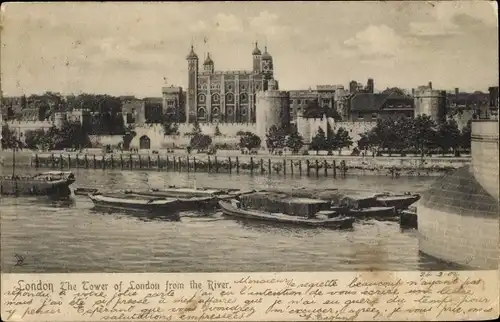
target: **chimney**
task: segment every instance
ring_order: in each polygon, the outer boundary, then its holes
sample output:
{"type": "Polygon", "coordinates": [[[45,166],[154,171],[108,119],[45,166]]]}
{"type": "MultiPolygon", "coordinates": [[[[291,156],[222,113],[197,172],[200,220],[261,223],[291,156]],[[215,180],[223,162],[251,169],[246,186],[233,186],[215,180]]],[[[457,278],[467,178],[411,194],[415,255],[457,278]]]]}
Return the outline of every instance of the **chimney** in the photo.
{"type": "Polygon", "coordinates": [[[432,89],[432,83],[430,80],[428,84],[429,89],[432,89]]]}

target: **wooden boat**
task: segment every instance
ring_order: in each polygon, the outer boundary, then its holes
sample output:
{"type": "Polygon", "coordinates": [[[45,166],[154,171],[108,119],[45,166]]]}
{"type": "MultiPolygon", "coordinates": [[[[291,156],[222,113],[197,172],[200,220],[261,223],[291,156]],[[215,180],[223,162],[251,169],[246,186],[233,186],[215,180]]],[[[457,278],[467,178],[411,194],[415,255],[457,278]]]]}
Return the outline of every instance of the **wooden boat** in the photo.
{"type": "Polygon", "coordinates": [[[109,210],[128,211],[147,213],[158,213],[168,215],[178,215],[179,209],[179,200],[172,198],[165,198],[131,194],[115,193],[110,193],[104,194],[99,193],[95,194],[90,194],[89,196],[96,208],[109,210]]]}
{"type": "Polygon", "coordinates": [[[81,195],[88,196],[90,194],[96,194],[98,191],[98,189],[94,188],[77,188],[72,192],[76,195],[81,195]]]}
{"type": "Polygon", "coordinates": [[[218,204],[218,200],[215,196],[211,195],[201,196],[191,196],[187,194],[183,193],[173,193],[169,191],[158,191],[153,190],[149,191],[125,191],[125,195],[136,195],[153,198],[157,198],[170,199],[175,198],[178,202],[178,211],[192,211],[196,210],[203,211],[211,211],[217,208],[218,204]]]}
{"type": "Polygon", "coordinates": [[[389,207],[393,207],[397,210],[407,209],[411,205],[416,202],[420,199],[420,195],[416,194],[405,194],[401,195],[386,195],[376,196],[376,200],[379,205],[389,207]]]}
{"type": "Polygon", "coordinates": [[[71,194],[70,185],[74,183],[76,179],[72,172],[56,171],[49,171],[30,176],[22,176],[16,175],[0,177],[0,194],[3,195],[26,196],[47,196],[59,198],[68,198],[71,194]]]}
{"type": "Polygon", "coordinates": [[[348,214],[350,216],[352,216],[357,219],[391,219],[397,216],[396,211],[394,207],[367,207],[369,208],[353,209],[349,209],[348,214]]]}
{"type": "Polygon", "coordinates": [[[337,218],[329,218],[325,216],[320,216],[311,218],[288,215],[281,213],[267,213],[259,210],[243,209],[239,207],[239,202],[235,200],[231,202],[227,201],[219,201],[220,208],[222,209],[224,215],[247,220],[256,220],[282,224],[287,224],[312,227],[318,227],[334,229],[349,229],[353,227],[354,219],[349,217],[337,218]]]}

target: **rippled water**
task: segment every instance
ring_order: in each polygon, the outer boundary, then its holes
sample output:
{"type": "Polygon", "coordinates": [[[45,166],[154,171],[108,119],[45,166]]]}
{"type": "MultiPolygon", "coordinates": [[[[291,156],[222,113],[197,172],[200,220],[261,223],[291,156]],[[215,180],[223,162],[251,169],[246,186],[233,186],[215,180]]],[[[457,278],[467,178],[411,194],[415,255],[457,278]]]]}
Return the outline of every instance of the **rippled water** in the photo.
{"type": "MultiPolygon", "coordinates": [[[[418,242],[415,231],[401,231],[397,222],[368,221],[355,224],[354,231],[336,231],[319,229],[285,228],[256,223],[246,224],[230,219],[223,218],[219,213],[203,217],[195,213],[186,213],[179,223],[136,217],[129,214],[112,214],[96,212],[90,200],[83,196],[75,196],[70,203],[55,203],[41,198],[2,198],[0,203],[1,221],[1,262],[2,272],[156,272],[275,271],[327,271],[385,269],[393,270],[444,269],[446,265],[418,254],[418,242]],[[15,266],[16,254],[24,257],[24,266],[15,266]]],[[[106,190],[130,188],[142,189],[152,187],[160,188],[166,184],[193,185],[195,181],[198,186],[245,188],[271,186],[302,186],[351,188],[369,191],[423,191],[435,178],[348,177],[343,179],[321,178],[278,177],[272,178],[244,175],[193,173],[178,173],[131,171],[109,171],[76,169],[77,181],[74,186],[96,186],[106,190]]],[[[2,172],[7,173],[11,170],[3,168],[2,172]]]]}

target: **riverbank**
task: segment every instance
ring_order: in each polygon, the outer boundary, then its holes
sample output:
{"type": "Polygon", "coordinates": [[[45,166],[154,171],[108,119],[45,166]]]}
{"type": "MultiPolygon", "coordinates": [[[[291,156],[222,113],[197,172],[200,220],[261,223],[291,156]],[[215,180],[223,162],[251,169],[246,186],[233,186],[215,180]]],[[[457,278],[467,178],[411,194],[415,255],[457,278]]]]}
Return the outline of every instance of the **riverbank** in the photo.
{"type": "MultiPolygon", "coordinates": [[[[385,156],[373,157],[326,155],[235,155],[179,154],[175,153],[149,154],[141,153],[133,154],[128,152],[107,154],[97,153],[93,154],[72,152],[52,153],[34,153],[30,151],[22,151],[15,154],[16,165],[21,165],[44,169],[73,169],[77,168],[96,169],[116,169],[168,171],[181,172],[236,173],[312,176],[335,177],[348,174],[365,175],[379,175],[396,177],[403,176],[440,176],[464,165],[470,164],[470,157],[431,157],[395,156],[391,157],[385,156]]],[[[2,164],[9,167],[13,161],[13,153],[8,151],[3,151],[1,155],[2,164]]]]}

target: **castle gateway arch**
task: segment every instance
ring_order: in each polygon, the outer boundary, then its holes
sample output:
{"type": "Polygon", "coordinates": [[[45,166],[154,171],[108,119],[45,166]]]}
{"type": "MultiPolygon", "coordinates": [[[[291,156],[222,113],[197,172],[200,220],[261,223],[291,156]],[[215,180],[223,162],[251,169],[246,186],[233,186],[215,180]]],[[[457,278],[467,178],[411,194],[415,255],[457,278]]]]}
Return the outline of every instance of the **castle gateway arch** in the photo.
{"type": "Polygon", "coordinates": [[[139,148],[142,149],[150,149],[151,145],[151,141],[149,137],[146,135],[144,135],[140,137],[139,142],[139,148]]]}

